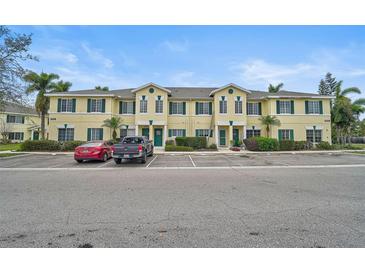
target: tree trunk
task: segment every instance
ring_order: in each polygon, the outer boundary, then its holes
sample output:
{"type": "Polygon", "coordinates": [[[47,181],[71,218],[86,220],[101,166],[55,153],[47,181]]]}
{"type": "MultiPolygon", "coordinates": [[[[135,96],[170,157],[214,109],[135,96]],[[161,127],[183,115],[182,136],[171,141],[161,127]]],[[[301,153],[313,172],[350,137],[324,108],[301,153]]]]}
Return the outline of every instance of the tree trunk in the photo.
{"type": "Polygon", "coordinates": [[[270,129],[268,125],[266,128],[267,133],[267,137],[269,137],[269,135],[270,129]]]}
{"type": "Polygon", "coordinates": [[[42,140],[45,140],[45,114],[42,110],[41,115],[41,136],[42,140]]]}

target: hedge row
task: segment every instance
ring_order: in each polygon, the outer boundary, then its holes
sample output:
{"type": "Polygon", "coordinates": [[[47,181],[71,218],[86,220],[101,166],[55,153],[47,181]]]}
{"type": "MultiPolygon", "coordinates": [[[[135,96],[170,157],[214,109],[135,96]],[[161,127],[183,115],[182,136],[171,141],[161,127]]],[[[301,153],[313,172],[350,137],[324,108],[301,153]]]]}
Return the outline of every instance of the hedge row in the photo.
{"type": "Polygon", "coordinates": [[[22,143],[21,144],[21,150],[24,151],[72,151],[78,146],[86,142],[81,141],[70,141],[62,142],[50,140],[27,140],[22,143]]]}
{"type": "Polygon", "coordinates": [[[176,146],[180,146],[191,147],[194,149],[202,149],[207,147],[207,138],[205,137],[177,137],[175,138],[176,146]]]}
{"type": "Polygon", "coordinates": [[[251,151],[279,151],[277,150],[283,151],[302,150],[311,149],[312,147],[313,146],[305,141],[303,141],[283,140],[279,141],[277,139],[264,137],[251,137],[253,138],[246,139],[245,138],[244,143],[247,149],[251,151]]]}
{"type": "Polygon", "coordinates": [[[167,145],[166,145],[165,147],[165,151],[193,151],[193,148],[192,147],[184,146],[167,145]]]}

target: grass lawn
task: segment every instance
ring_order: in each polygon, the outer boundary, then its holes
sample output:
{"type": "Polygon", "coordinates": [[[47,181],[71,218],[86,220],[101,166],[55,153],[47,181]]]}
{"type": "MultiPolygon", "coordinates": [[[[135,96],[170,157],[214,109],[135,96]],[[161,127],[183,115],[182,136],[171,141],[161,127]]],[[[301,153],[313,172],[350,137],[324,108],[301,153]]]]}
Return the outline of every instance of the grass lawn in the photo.
{"type": "Polygon", "coordinates": [[[20,150],[20,143],[13,143],[11,144],[0,144],[0,151],[15,150],[17,151],[20,150]]]}
{"type": "Polygon", "coordinates": [[[358,149],[365,149],[365,144],[351,144],[352,146],[358,149]]]}

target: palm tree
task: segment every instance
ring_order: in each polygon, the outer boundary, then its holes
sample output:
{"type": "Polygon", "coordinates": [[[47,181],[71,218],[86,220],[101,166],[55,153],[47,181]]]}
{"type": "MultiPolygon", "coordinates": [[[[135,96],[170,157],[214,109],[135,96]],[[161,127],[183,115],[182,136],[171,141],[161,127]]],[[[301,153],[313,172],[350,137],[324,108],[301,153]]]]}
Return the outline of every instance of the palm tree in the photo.
{"type": "Polygon", "coordinates": [[[97,90],[104,91],[109,91],[109,87],[105,86],[103,87],[99,86],[95,86],[96,91],[97,90]]]}
{"type": "Polygon", "coordinates": [[[279,84],[275,86],[271,84],[268,87],[268,92],[271,93],[276,93],[280,91],[281,91],[281,90],[284,85],[283,83],[279,83],[279,84]]]}
{"type": "Polygon", "coordinates": [[[45,94],[53,89],[54,85],[54,80],[59,79],[59,77],[57,74],[49,73],[51,74],[43,73],[38,74],[34,72],[30,71],[24,75],[24,80],[29,84],[26,90],[26,95],[34,92],[38,92],[36,97],[35,108],[38,113],[41,117],[41,137],[44,141],[45,137],[45,118],[48,112],[50,102],[49,97],[46,97],[45,94]]]}
{"type": "Polygon", "coordinates": [[[277,116],[266,115],[268,116],[261,116],[259,119],[264,126],[266,127],[267,137],[271,136],[269,135],[271,126],[280,126],[281,124],[280,120],[275,117],[277,116]]]}
{"type": "Polygon", "coordinates": [[[72,85],[72,83],[67,81],[65,82],[61,80],[62,81],[59,81],[53,85],[51,92],[68,92],[70,88],[72,85]]]}
{"type": "Polygon", "coordinates": [[[338,82],[335,88],[335,92],[336,100],[340,98],[346,97],[347,95],[352,94],[361,94],[361,92],[359,88],[355,87],[345,88],[347,89],[342,90],[342,85],[343,81],[342,80],[338,82]]]}
{"type": "Polygon", "coordinates": [[[122,124],[122,119],[120,117],[114,116],[112,118],[104,120],[103,123],[102,127],[107,127],[113,130],[112,135],[113,139],[115,140],[117,136],[117,134],[116,130],[120,128],[121,128],[122,124]]]}

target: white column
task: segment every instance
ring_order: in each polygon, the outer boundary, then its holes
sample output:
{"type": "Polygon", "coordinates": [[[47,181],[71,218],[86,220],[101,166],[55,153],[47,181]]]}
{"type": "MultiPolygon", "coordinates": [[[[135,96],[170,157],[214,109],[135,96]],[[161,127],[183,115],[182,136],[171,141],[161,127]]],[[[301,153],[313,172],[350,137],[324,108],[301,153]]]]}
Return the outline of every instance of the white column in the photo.
{"type": "Polygon", "coordinates": [[[247,138],[246,133],[246,129],[244,125],[243,128],[243,139],[246,139],[247,138]]]}
{"type": "Polygon", "coordinates": [[[217,146],[219,146],[218,137],[219,139],[218,129],[218,125],[215,125],[215,141],[217,146]]]}
{"type": "Polygon", "coordinates": [[[138,136],[139,135],[139,131],[137,123],[135,126],[135,135],[138,136]]]}
{"type": "Polygon", "coordinates": [[[165,145],[165,143],[167,139],[167,125],[164,125],[164,133],[163,134],[164,138],[162,146],[164,147],[165,145]]]}

